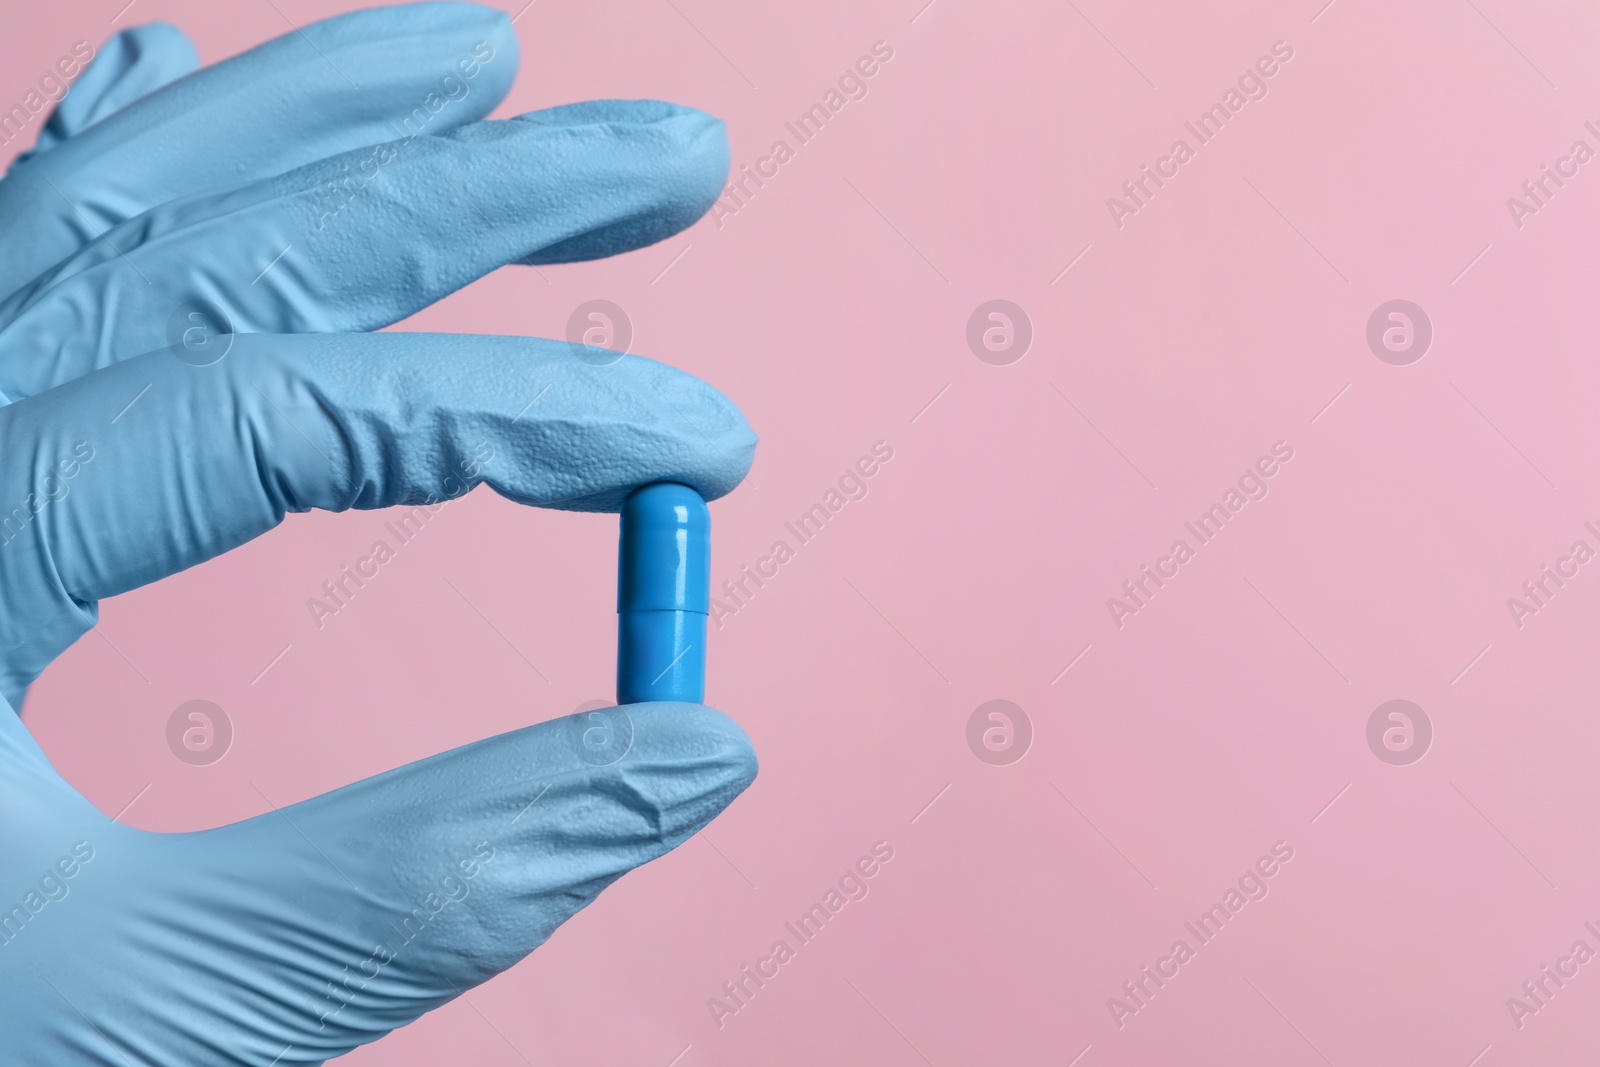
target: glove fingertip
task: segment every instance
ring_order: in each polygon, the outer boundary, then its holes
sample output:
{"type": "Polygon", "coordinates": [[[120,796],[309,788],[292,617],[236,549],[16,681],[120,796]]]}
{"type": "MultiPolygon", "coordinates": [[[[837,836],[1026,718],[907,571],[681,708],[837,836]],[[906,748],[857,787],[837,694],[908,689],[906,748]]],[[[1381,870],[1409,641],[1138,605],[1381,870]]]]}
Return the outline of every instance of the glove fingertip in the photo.
{"type": "Polygon", "coordinates": [[[44,152],[101,121],[139,99],[197,70],[200,58],[192,41],[176,26],[160,21],[127,28],[105,41],[98,51],[80,40],[69,55],[61,57],[40,84],[51,96],[58,92],[57,106],[43,127],[33,148],[18,159],[17,163],[44,152]]]}
{"type": "Polygon", "coordinates": [[[648,200],[609,223],[548,246],[518,262],[533,266],[601,258],[649,246],[687,229],[705,215],[720,196],[728,177],[731,157],[725,122],[703,111],[658,100],[599,100],[573,104],[519,116],[514,121],[544,126],[562,126],[605,137],[611,150],[601,164],[611,172],[610,180],[648,191],[648,200]]]}

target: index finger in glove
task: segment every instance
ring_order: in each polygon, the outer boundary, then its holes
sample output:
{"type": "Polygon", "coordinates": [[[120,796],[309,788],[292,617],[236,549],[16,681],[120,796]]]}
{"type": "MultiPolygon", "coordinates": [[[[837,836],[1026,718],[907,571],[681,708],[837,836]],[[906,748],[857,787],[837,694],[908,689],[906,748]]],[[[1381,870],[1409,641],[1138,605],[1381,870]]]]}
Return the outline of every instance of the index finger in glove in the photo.
{"type": "Polygon", "coordinates": [[[221,363],[196,368],[164,350],[141,355],[0,410],[0,452],[11,460],[0,472],[0,692],[15,703],[44,666],[94,624],[97,600],[151,582],[232,549],[276,526],[288,511],[440,504],[483,482],[517,503],[570,510],[616,511],[631,488],[660,479],[684,482],[709,499],[724,495],[741,481],[753,457],[755,436],[731,401],[681,370],[634,356],[609,365],[587,363],[573,344],[522,338],[388,333],[343,335],[239,335],[221,363]]]}

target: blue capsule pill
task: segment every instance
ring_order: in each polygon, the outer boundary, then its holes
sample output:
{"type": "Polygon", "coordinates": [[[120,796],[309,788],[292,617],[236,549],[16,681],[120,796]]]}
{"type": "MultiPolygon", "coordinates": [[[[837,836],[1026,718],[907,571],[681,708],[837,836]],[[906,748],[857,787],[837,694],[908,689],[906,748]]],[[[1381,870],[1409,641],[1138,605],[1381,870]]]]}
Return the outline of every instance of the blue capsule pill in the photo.
{"type": "Polygon", "coordinates": [[[673,482],[657,482],[632,491],[622,506],[619,550],[617,696],[619,705],[647,701],[704,702],[705,651],[710,579],[710,515],[704,501],[692,488],[673,482]]]}

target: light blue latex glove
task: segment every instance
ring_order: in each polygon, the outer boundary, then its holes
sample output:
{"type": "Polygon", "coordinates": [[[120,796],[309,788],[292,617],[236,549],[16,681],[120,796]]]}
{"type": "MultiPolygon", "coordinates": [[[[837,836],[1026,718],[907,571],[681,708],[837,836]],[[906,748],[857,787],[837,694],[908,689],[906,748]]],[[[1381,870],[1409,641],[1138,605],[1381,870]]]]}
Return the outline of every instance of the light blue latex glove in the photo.
{"type": "MultiPolygon", "coordinates": [[[[519,504],[612,511],[634,485],[673,478],[712,498],[732,490],[750,465],[755,439],[737,409],[705,383],[649,359],[586,363],[565,342],[407,333],[371,334],[507,262],[550,263],[624,252],[681,230],[711,205],[728,169],[723,127],[703,113],[654,102],[590,102],[500,121],[479,121],[507,92],[519,53],[506,17],[473,4],[433,4],[365,11],[321,23],[194,74],[192,48],[170,27],[130,31],[105,48],[48,126],[39,149],[0,180],[0,695],[15,708],[40,670],[96,623],[96,602],[214,557],[276,526],[288,511],[381,507],[453,497],[481,481],[519,504]]],[[[747,736],[718,711],[695,705],[638,704],[591,719],[559,719],[480,742],[239,824],[191,834],[157,835],[112,823],[56,774],[17,716],[0,707],[0,1060],[9,1066],[315,1064],[382,1036],[514,964],[624,872],[669,850],[714,818],[755,776],[747,736]]]]}

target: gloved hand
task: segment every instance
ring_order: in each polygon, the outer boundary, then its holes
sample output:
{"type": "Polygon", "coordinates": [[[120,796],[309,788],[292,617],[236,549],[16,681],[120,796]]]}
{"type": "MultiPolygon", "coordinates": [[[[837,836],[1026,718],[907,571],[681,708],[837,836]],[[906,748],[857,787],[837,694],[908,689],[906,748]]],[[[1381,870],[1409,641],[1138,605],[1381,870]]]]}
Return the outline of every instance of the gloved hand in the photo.
{"type": "MultiPolygon", "coordinates": [[[[128,31],[107,46],[47,125],[38,147],[0,182],[0,695],[15,709],[38,672],[95,624],[98,602],[218,555],[276,526],[288,511],[382,507],[450,498],[481,482],[522,505],[614,512],[631,487],[672,478],[712,498],[729,492],[748,470],[755,438],[736,408],[703,382],[648,359],[586,362],[565,342],[409,333],[370,334],[506,263],[546,264],[604,256],[652,243],[694,222],[718,195],[729,160],[721,123],[695,111],[655,102],[590,102],[499,121],[479,121],[508,91],[519,55],[507,17],[477,5],[440,3],[365,11],[319,23],[195,74],[193,48],[167,26],[128,31]]],[[[467,746],[246,822],[198,833],[159,835],[112,823],[56,774],[15,713],[0,707],[0,1060],[9,1066],[315,1064],[373,1040],[513,965],[623,873],[675,847],[721,811],[756,774],[747,736],[719,712],[697,705],[637,704],[588,719],[559,719],[467,746]]]]}

